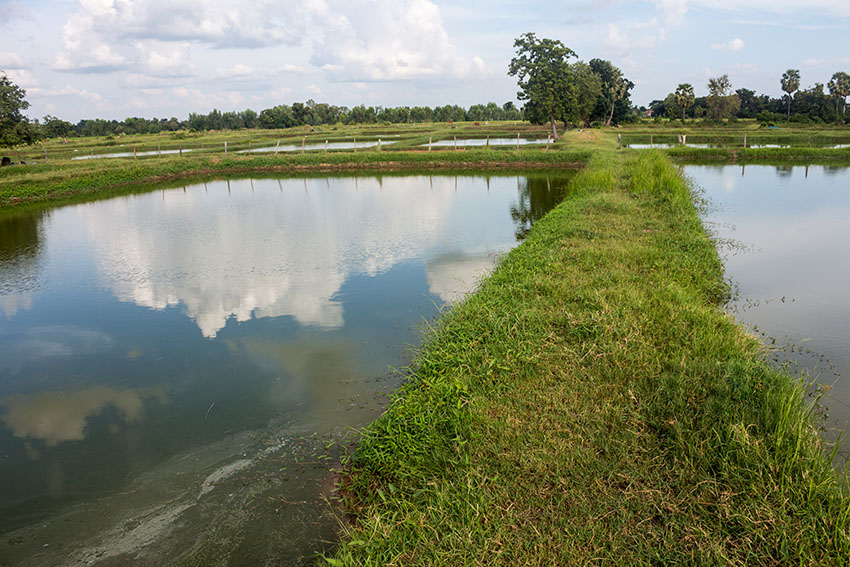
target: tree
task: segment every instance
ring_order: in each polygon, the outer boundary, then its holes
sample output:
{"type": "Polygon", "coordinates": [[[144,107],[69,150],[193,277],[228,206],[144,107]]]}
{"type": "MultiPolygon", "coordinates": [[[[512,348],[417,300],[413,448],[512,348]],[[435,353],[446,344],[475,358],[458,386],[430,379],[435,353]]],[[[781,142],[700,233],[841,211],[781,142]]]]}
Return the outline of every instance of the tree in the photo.
{"type": "Polygon", "coordinates": [[[728,77],[725,73],[724,75],[709,79],[708,84],[709,95],[707,99],[709,117],[714,120],[721,120],[733,116],[740,109],[740,100],[736,94],[732,94],[732,85],[728,77]]]}
{"type": "Polygon", "coordinates": [[[21,112],[29,107],[29,103],[25,99],[26,91],[15,84],[0,70],[0,147],[9,147],[24,143],[33,143],[37,137],[27,118],[21,112]]]}
{"type": "Polygon", "coordinates": [[[538,40],[534,33],[528,32],[513,41],[517,56],[511,60],[508,72],[509,76],[517,76],[520,90],[517,95],[518,99],[528,101],[525,110],[529,119],[533,121],[542,121],[546,118],[550,122],[554,138],[559,139],[554,121],[564,114],[565,98],[571,92],[569,78],[571,74],[568,59],[577,55],[559,41],[545,38],[538,40]]]}
{"type": "Polygon", "coordinates": [[[571,73],[570,88],[565,99],[561,118],[565,123],[569,121],[587,126],[590,121],[590,117],[596,104],[602,93],[602,86],[599,78],[588,64],[580,61],[571,66],[571,73]]]}
{"type": "Polygon", "coordinates": [[[694,105],[695,99],[694,91],[692,85],[688,83],[679,84],[675,92],[676,103],[682,110],[682,119],[684,122],[686,109],[694,105]]]}
{"type": "Polygon", "coordinates": [[[634,84],[623,76],[621,70],[612,64],[609,60],[593,59],[589,63],[590,67],[599,78],[601,85],[601,96],[605,99],[606,106],[610,106],[610,111],[607,116],[605,125],[610,126],[614,117],[614,113],[617,102],[627,97],[630,90],[634,88],[634,84]]]}
{"type": "Polygon", "coordinates": [[[828,88],[831,96],[836,98],[836,115],[838,111],[838,105],[841,104],[842,110],[842,117],[846,115],[846,98],[850,93],[850,75],[844,72],[836,72],[832,77],[828,84],[828,88]]]}
{"type": "Polygon", "coordinates": [[[799,89],[800,83],[800,74],[799,70],[789,69],[782,75],[781,82],[782,90],[787,93],[787,119],[790,120],[790,109],[792,94],[799,89]]]}

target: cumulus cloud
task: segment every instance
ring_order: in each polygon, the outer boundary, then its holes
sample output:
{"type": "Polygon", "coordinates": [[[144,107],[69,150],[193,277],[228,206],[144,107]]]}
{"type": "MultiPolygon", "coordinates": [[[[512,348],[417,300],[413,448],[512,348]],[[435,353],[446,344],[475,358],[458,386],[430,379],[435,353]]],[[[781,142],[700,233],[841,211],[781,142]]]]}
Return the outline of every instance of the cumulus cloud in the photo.
{"type": "Polygon", "coordinates": [[[479,57],[465,58],[458,54],[443,25],[439,8],[430,0],[409,0],[402,2],[387,0],[328,0],[314,4],[313,17],[324,30],[324,38],[314,43],[311,63],[324,70],[334,79],[356,81],[414,79],[442,76],[461,78],[481,77],[486,75],[484,63],[479,57]]]}
{"type": "Polygon", "coordinates": [[[727,42],[713,44],[710,46],[712,50],[720,50],[735,51],[739,51],[744,48],[744,41],[739,38],[735,38],[727,42]]]}
{"type": "Polygon", "coordinates": [[[54,62],[54,68],[66,71],[89,72],[111,71],[131,65],[141,64],[153,72],[173,75],[180,66],[186,67],[188,55],[188,42],[198,42],[218,48],[253,48],[276,45],[295,45],[301,42],[306,24],[305,11],[298,2],[281,11],[279,4],[271,0],[258,0],[238,8],[229,0],[175,0],[165,3],[154,0],[78,0],[78,9],[63,26],[62,47],[54,62]]]}

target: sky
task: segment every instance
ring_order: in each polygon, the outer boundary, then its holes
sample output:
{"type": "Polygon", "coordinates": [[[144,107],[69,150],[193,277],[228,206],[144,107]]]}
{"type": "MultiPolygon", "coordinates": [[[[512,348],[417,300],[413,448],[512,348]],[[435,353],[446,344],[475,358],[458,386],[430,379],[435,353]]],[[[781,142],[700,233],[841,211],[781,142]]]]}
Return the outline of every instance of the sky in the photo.
{"type": "Polygon", "coordinates": [[[29,118],[52,115],[73,122],[91,118],[122,119],[129,116],[185,119],[192,112],[255,110],[310,100],[338,105],[402,106],[517,102],[516,78],[507,76],[507,67],[515,52],[512,41],[526,31],[561,41],[585,61],[598,57],[614,62],[635,85],[631,99],[638,106],[663,98],[680,83],[692,83],[698,96],[706,94],[708,78],[728,73],[734,88],[747,88],[776,97],[781,96],[780,77],[787,68],[800,69],[802,88],[829,81],[835,71],[850,71],[850,0],[542,0],[535,2],[492,0],[251,0],[0,0],[0,69],[27,92],[29,118]]]}

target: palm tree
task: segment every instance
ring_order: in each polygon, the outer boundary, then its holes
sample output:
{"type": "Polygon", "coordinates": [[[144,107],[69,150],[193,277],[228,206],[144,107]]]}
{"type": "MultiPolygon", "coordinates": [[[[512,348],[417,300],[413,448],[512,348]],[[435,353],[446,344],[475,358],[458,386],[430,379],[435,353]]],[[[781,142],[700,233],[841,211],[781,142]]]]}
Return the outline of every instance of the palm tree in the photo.
{"type": "Polygon", "coordinates": [[[682,120],[685,120],[686,109],[693,105],[695,101],[694,91],[692,85],[688,83],[679,84],[675,92],[675,96],[677,104],[682,110],[682,120]]]}
{"type": "Polygon", "coordinates": [[[781,84],[782,90],[788,94],[787,119],[790,120],[790,112],[791,98],[792,93],[798,90],[800,85],[800,74],[799,70],[789,69],[782,75],[781,84]]]}
{"type": "Polygon", "coordinates": [[[842,107],[842,118],[846,113],[846,98],[850,93],[850,75],[844,72],[836,72],[832,77],[828,84],[830,95],[836,98],[836,114],[838,110],[838,102],[841,101],[842,107]]]}

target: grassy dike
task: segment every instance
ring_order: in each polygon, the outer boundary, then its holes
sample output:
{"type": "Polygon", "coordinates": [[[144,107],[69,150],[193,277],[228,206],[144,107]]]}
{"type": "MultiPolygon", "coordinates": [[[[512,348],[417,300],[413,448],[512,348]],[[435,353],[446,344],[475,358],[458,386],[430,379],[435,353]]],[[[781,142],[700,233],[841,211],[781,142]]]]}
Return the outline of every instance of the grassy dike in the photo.
{"type": "Polygon", "coordinates": [[[411,378],[382,417],[366,429],[347,471],[342,496],[353,517],[334,555],[322,560],[333,565],[841,565],[850,559],[850,502],[821,445],[802,387],[761,360],[762,345],[720,309],[727,292],[718,253],[702,226],[689,189],[667,157],[658,152],[596,152],[573,182],[570,197],[535,226],[527,241],[509,254],[477,293],[445,315],[413,366],[411,378]]]}
{"type": "Polygon", "coordinates": [[[360,170],[381,172],[437,170],[449,172],[488,169],[502,171],[522,170],[532,167],[575,167],[589,157],[589,152],[581,150],[546,151],[542,148],[515,150],[501,148],[457,151],[410,151],[312,152],[300,154],[260,155],[165,156],[140,159],[113,159],[76,161],[59,160],[31,166],[14,166],[0,169],[0,209],[35,203],[56,203],[132,192],[148,185],[182,180],[205,179],[271,173],[343,172],[360,170]]]}

